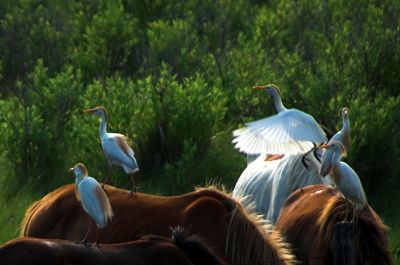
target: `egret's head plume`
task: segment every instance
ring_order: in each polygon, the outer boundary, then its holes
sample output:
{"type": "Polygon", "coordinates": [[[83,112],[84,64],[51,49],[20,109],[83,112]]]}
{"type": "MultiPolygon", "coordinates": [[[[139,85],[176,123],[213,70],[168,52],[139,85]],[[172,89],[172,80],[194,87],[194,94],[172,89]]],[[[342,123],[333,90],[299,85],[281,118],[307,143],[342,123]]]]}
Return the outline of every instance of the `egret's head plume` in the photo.
{"type": "Polygon", "coordinates": [[[88,175],[88,171],[84,164],[80,163],[77,163],[74,167],[69,169],[69,170],[67,171],[72,172],[77,176],[86,176],[88,175]]]}
{"type": "Polygon", "coordinates": [[[106,108],[102,106],[97,106],[97,107],[90,109],[86,109],[82,111],[85,113],[90,113],[95,114],[100,116],[104,115],[107,120],[107,118],[108,114],[106,108]]]}
{"type": "Polygon", "coordinates": [[[278,86],[274,84],[267,84],[269,85],[255,86],[253,87],[254,89],[259,90],[264,90],[270,93],[273,91],[277,91],[278,93],[279,94],[280,94],[280,90],[278,86]]]}
{"type": "Polygon", "coordinates": [[[274,84],[268,84],[266,87],[267,91],[275,90],[276,91],[280,94],[281,94],[280,90],[278,86],[274,84]]]}
{"type": "Polygon", "coordinates": [[[332,141],[332,142],[328,144],[324,144],[320,146],[320,147],[329,149],[335,151],[333,152],[341,153],[343,157],[344,156],[347,156],[347,152],[343,144],[339,141],[332,141]]]}

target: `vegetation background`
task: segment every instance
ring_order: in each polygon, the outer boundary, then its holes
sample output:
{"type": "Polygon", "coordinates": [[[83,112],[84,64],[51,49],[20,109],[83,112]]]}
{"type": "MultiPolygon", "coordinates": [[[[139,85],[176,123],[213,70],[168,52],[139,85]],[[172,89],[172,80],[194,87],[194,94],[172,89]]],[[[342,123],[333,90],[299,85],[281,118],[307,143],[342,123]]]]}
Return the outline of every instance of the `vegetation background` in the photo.
{"type": "MultiPolygon", "coordinates": [[[[273,114],[275,110],[270,96],[250,89],[255,84],[275,83],[281,87],[284,104],[310,113],[321,123],[335,131],[341,127],[340,108],[349,106],[353,140],[347,161],[359,174],[371,204],[390,227],[389,233],[393,252],[400,251],[400,181],[400,2],[395,0],[304,0],[282,1],[230,0],[106,1],[1,0],[0,6],[0,243],[18,236],[19,224],[25,210],[33,201],[61,185],[75,181],[66,171],[77,162],[85,162],[91,176],[103,180],[107,164],[98,139],[98,119],[90,115],[82,115],[82,109],[103,105],[109,110],[110,131],[121,132],[130,137],[140,166],[139,191],[171,195],[191,191],[195,185],[217,182],[231,189],[245,166],[245,157],[233,148],[231,132],[245,122],[273,114]]],[[[129,182],[122,170],[115,168],[112,183],[123,188],[129,182]]]]}

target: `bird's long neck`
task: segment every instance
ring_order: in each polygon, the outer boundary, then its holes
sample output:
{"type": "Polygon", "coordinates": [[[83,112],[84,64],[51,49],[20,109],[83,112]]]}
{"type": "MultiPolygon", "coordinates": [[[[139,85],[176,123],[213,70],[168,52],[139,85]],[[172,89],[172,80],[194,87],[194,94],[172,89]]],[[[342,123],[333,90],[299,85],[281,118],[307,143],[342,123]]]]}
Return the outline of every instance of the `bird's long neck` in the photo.
{"type": "Polygon", "coordinates": [[[281,98],[281,97],[278,91],[274,89],[273,88],[270,92],[271,96],[272,95],[274,102],[276,108],[278,112],[284,111],[287,110],[283,105],[281,98]]]}
{"type": "Polygon", "coordinates": [[[347,150],[349,149],[351,140],[350,135],[350,125],[349,118],[347,117],[343,117],[343,126],[341,130],[341,134],[343,139],[341,141],[346,149],[347,150]]]}
{"type": "Polygon", "coordinates": [[[342,134],[346,134],[349,135],[350,133],[350,125],[349,118],[347,117],[343,117],[343,126],[341,130],[344,133],[342,134]]]}
{"type": "Polygon", "coordinates": [[[332,177],[335,182],[337,182],[339,181],[338,176],[340,174],[337,174],[340,167],[341,160],[342,154],[340,153],[334,152],[332,156],[332,160],[331,164],[332,170],[332,177]]]}
{"type": "Polygon", "coordinates": [[[82,174],[76,174],[75,184],[78,186],[81,181],[82,181],[85,176],[82,174]]]}
{"type": "Polygon", "coordinates": [[[102,138],[106,136],[107,134],[107,118],[104,112],[101,112],[100,117],[101,115],[101,122],[99,128],[99,132],[100,138],[102,138]]]}

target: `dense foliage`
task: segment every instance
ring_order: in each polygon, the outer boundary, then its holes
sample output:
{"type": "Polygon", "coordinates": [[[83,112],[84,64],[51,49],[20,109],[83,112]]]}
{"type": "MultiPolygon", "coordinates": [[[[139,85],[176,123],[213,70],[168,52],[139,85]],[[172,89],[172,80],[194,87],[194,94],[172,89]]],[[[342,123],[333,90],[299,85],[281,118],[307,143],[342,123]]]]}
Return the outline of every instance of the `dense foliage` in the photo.
{"type": "MultiPolygon", "coordinates": [[[[231,146],[231,132],[245,122],[274,113],[273,102],[267,94],[250,89],[255,84],[276,83],[282,88],[284,105],[309,112],[321,123],[335,131],[341,127],[340,108],[349,106],[353,140],[347,161],[360,175],[369,196],[379,195],[383,191],[400,187],[396,180],[400,170],[400,2],[395,0],[253,1],[238,0],[138,1],[65,1],[9,0],[0,2],[0,169],[0,185],[18,187],[28,180],[35,184],[52,183],[48,189],[73,180],[65,170],[78,162],[86,163],[91,175],[102,179],[107,166],[98,137],[98,118],[82,114],[83,109],[103,104],[109,111],[111,131],[124,133],[131,139],[141,170],[138,181],[143,191],[166,193],[179,193],[193,189],[193,185],[217,180],[231,187],[245,166],[245,158],[231,146]]],[[[120,169],[114,168],[114,184],[123,185],[129,181],[120,169]]]]}

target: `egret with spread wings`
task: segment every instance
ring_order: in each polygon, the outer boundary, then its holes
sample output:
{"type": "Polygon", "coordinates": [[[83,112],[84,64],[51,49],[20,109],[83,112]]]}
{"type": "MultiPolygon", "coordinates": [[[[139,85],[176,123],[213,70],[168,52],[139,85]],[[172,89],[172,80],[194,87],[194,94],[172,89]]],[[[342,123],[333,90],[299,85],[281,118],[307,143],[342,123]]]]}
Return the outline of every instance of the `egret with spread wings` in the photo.
{"type": "Polygon", "coordinates": [[[280,89],[275,85],[272,84],[264,86],[255,86],[254,88],[258,90],[264,90],[270,94],[273,98],[278,114],[259,120],[247,123],[245,127],[233,131],[235,147],[247,154],[272,153],[280,153],[289,154],[304,153],[313,148],[313,143],[319,145],[327,141],[325,133],[312,116],[297,109],[286,109],[283,105],[280,94],[280,89]]]}

